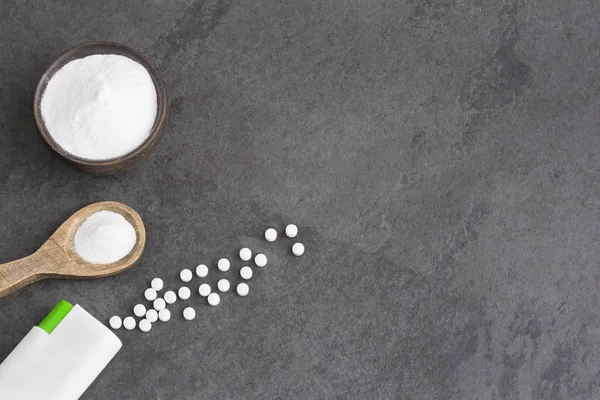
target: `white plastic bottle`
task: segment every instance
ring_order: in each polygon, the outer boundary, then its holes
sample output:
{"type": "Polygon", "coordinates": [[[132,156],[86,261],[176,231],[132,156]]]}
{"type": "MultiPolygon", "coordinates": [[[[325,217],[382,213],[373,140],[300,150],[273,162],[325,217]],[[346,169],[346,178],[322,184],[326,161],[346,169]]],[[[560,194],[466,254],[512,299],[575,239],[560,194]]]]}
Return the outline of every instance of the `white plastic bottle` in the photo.
{"type": "Polygon", "coordinates": [[[78,305],[73,306],[62,299],[38,326],[34,326],[31,330],[0,365],[0,399],[57,400],[75,400],[79,398],[122,347],[122,343],[113,332],[78,305]]]}

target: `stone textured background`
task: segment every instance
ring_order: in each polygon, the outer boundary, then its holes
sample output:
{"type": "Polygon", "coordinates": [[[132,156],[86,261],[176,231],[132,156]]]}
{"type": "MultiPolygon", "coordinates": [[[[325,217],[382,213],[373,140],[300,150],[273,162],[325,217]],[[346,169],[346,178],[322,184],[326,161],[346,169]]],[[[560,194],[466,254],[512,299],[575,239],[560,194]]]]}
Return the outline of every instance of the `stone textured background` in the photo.
{"type": "MultiPolygon", "coordinates": [[[[387,0],[305,1],[161,0],[106,1],[2,0],[0,12],[0,263],[31,254],[72,212],[94,201],[119,200],[137,209],[148,225],[148,247],[139,265],[115,277],[94,281],[45,281],[0,300],[0,358],[4,357],[59,298],[79,303],[104,322],[113,314],[129,314],[152,277],[161,276],[169,288],[177,288],[179,269],[233,255],[244,244],[267,253],[269,266],[255,273],[247,299],[228,293],[219,307],[209,308],[196,294],[188,303],[198,310],[196,321],[183,321],[179,302],[169,324],[157,324],[149,334],[119,331],[125,346],[82,398],[95,399],[600,399],[600,131],[600,6],[597,1],[387,0]],[[37,134],[32,115],[32,93],[42,72],[59,54],[73,45],[94,40],[116,41],[143,51],[156,63],[168,87],[171,111],[165,137],[154,155],[133,171],[114,177],[92,177],[71,169],[46,148],[37,134]],[[300,259],[289,254],[290,239],[268,244],[261,237],[267,226],[284,227],[290,220],[298,224],[308,253],[300,259]]],[[[236,261],[230,276],[242,265],[236,261]]]]}

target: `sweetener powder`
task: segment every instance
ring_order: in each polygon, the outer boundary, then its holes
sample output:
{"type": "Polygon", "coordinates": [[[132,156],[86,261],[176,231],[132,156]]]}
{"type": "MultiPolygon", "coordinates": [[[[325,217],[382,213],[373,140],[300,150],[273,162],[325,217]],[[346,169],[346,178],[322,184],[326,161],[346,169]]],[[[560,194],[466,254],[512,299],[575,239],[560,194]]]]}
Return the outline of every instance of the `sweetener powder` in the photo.
{"type": "Polygon", "coordinates": [[[130,253],[136,243],[137,235],[132,225],[121,215],[117,213],[109,211],[100,211],[93,214],[82,223],[75,234],[74,241],[76,253],[84,260],[94,264],[107,264],[115,262],[121,259],[130,253]]]}
{"type": "Polygon", "coordinates": [[[93,160],[105,160],[122,156],[136,149],[147,139],[154,124],[157,113],[157,93],[153,82],[148,72],[141,64],[126,57],[112,54],[106,55],[97,54],[69,62],[51,78],[42,97],[41,106],[42,119],[55,142],[66,151],[81,158],[93,160]]]}

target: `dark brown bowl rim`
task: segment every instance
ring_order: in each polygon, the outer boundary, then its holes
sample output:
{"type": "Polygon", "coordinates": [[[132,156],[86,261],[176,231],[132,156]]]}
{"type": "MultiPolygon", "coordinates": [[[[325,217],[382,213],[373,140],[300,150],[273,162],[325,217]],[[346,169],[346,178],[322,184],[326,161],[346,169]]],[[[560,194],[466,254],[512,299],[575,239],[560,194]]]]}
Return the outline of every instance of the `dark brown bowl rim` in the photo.
{"type": "MultiPolygon", "coordinates": [[[[77,45],[63,52],[45,71],[42,75],[36,87],[34,98],[34,118],[40,134],[47,144],[56,152],[61,156],[74,163],[85,166],[104,167],[109,167],[117,165],[133,159],[144,152],[144,150],[160,137],[167,113],[167,98],[166,89],[163,79],[154,65],[146,56],[135,50],[127,46],[118,43],[105,41],[98,41],[94,42],[88,42],[77,45]],[[143,143],[135,149],[125,155],[109,159],[98,160],[88,159],[76,156],[65,150],[55,142],[45,125],[42,118],[40,107],[41,104],[42,88],[52,77],[59,69],[54,68],[58,65],[64,62],[63,66],[69,62],[80,58],[75,57],[65,62],[71,54],[76,52],[82,48],[92,46],[104,46],[108,48],[116,48],[122,51],[126,57],[128,53],[134,56],[133,60],[140,63],[149,73],[155,86],[157,94],[157,110],[161,110],[157,116],[149,135],[143,143]],[[54,69],[54,73],[50,74],[54,69]]],[[[95,53],[98,54],[107,54],[105,53],[95,53]]]]}

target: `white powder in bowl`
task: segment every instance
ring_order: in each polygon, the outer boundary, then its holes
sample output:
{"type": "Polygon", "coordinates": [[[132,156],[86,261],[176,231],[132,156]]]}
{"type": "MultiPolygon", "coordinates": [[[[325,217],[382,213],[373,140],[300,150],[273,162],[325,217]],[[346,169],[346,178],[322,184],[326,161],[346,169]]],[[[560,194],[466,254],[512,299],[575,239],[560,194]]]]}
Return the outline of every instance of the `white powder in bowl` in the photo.
{"type": "Polygon", "coordinates": [[[48,131],[56,143],[66,151],[78,157],[93,160],[105,160],[122,156],[138,148],[148,137],[156,119],[157,111],[157,93],[153,82],[148,72],[141,64],[126,57],[112,54],[108,55],[97,54],[69,62],[52,76],[42,96],[41,105],[42,118],[48,131]]]}
{"type": "Polygon", "coordinates": [[[136,243],[137,235],[132,225],[121,215],[117,213],[109,211],[100,211],[93,214],[82,223],[75,234],[74,241],[76,253],[84,260],[94,264],[107,264],[115,262],[121,259],[130,253],[136,243]]]}

